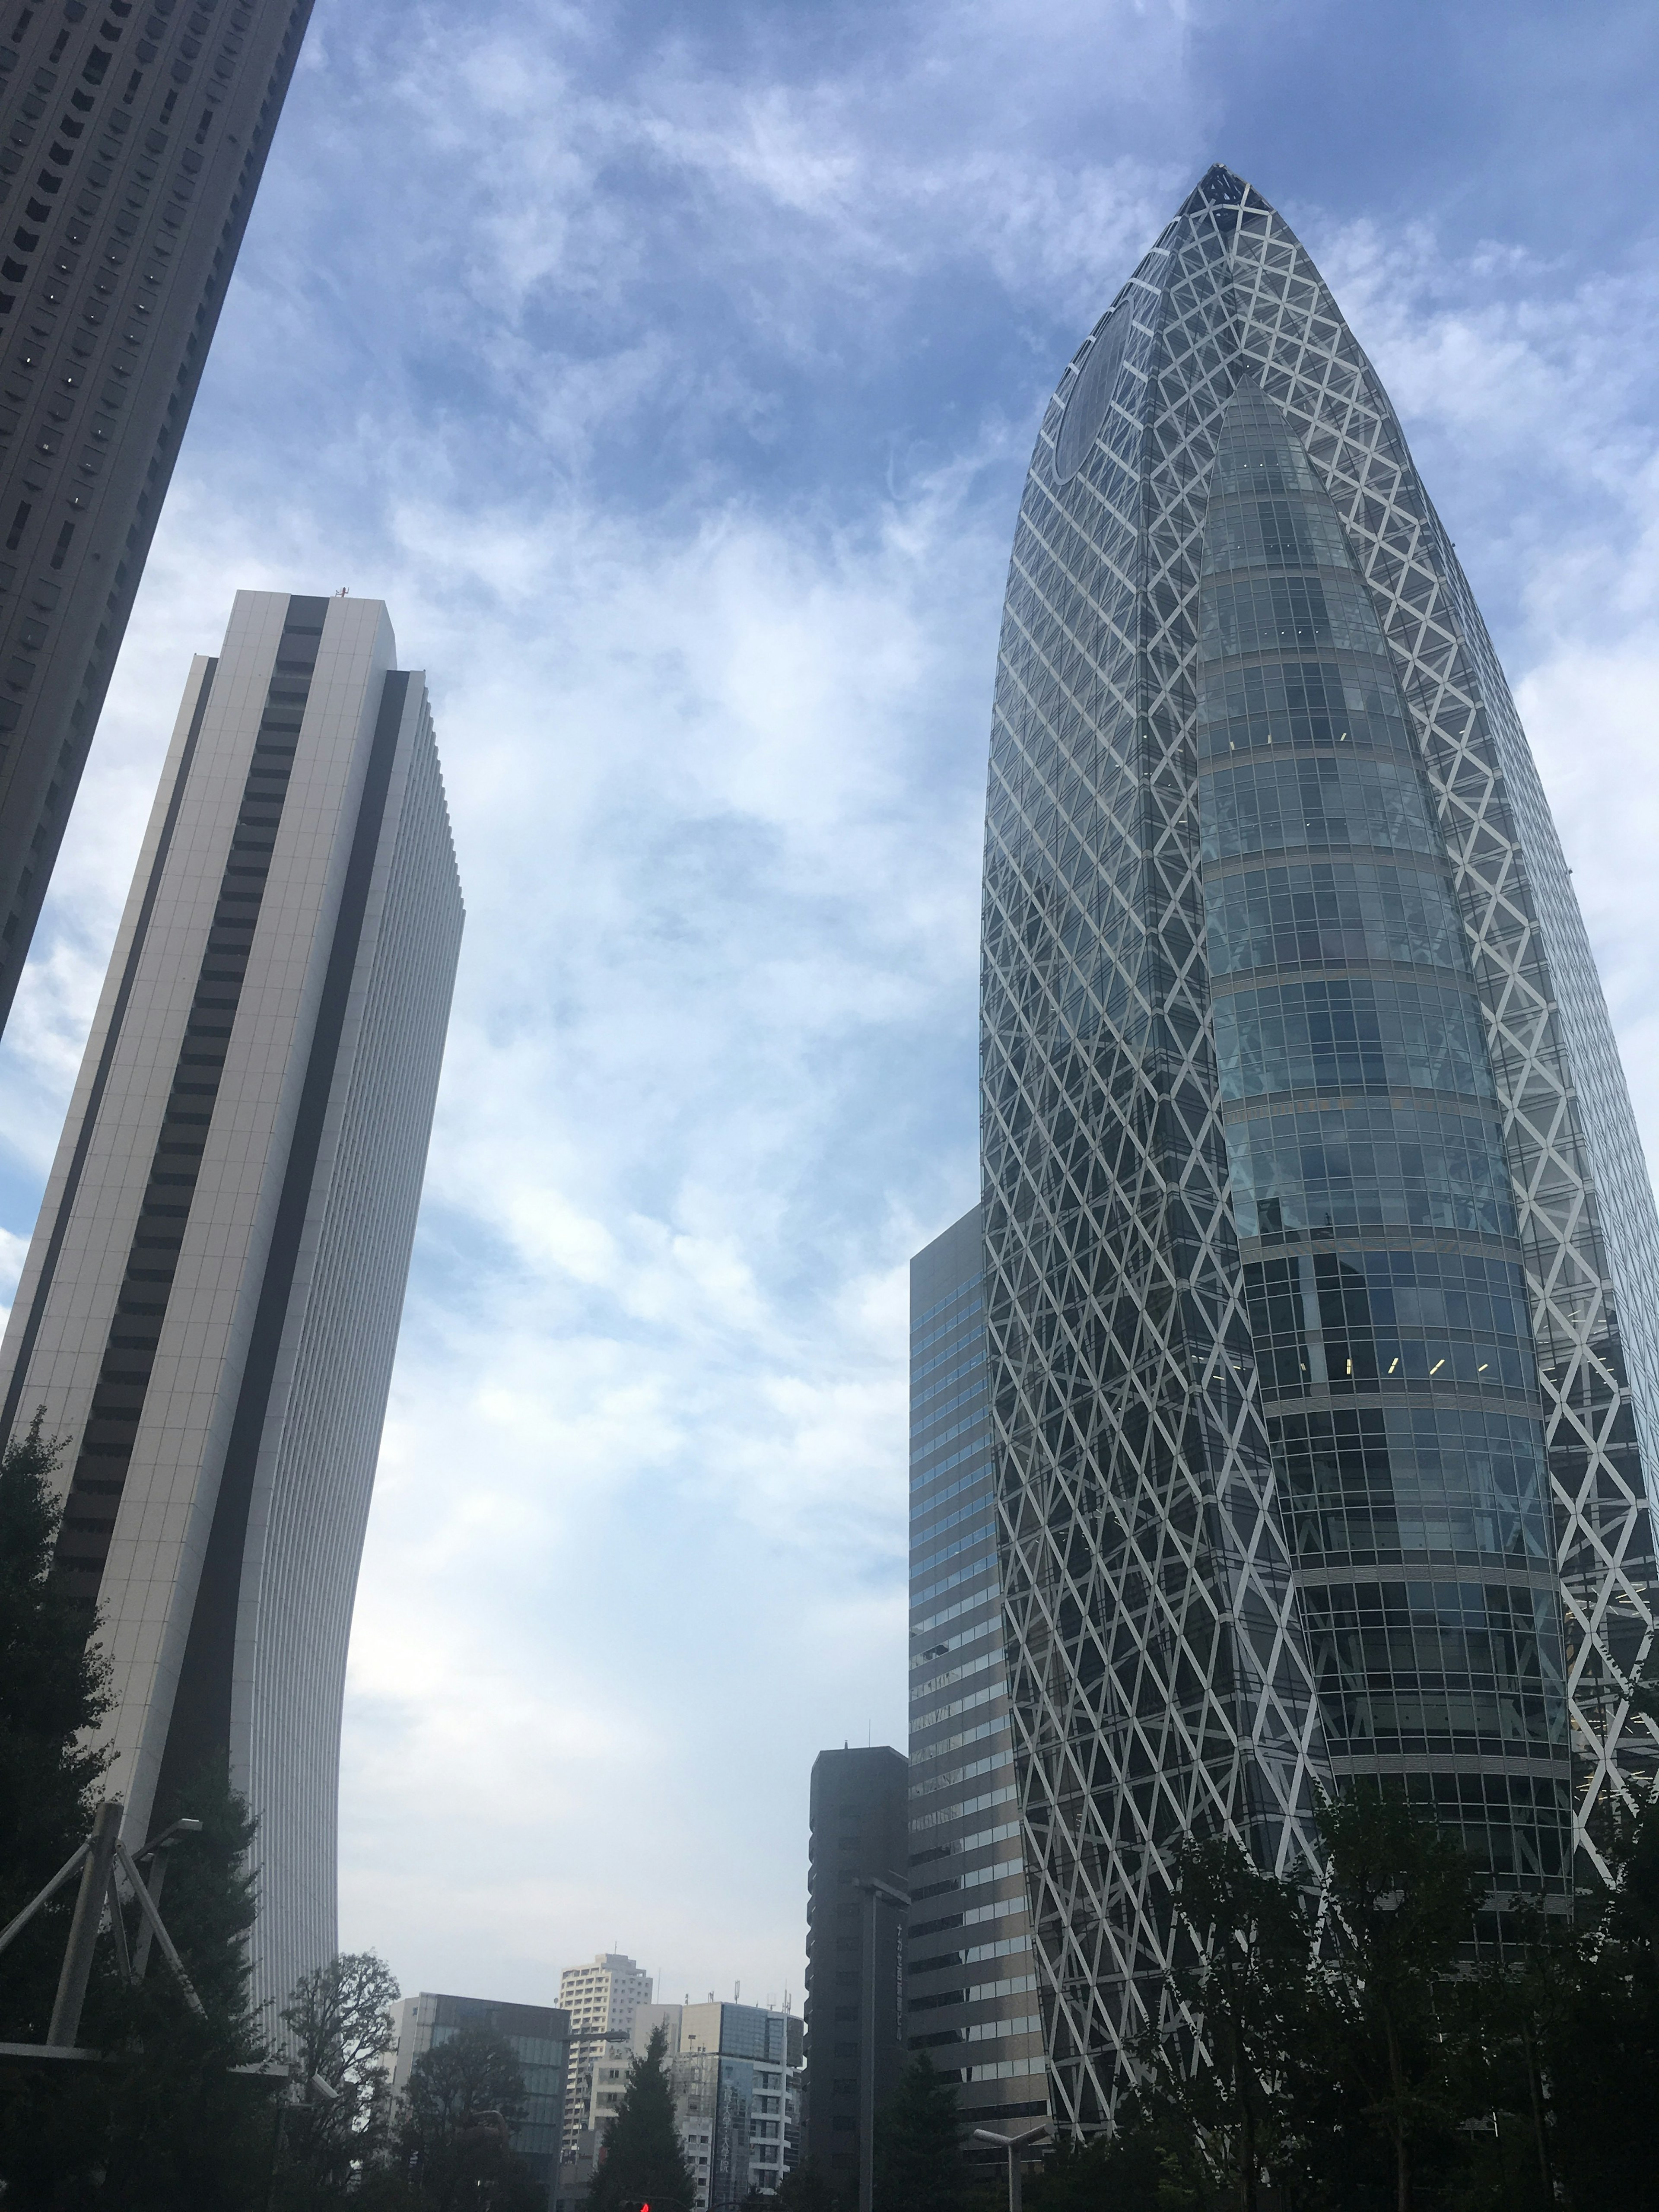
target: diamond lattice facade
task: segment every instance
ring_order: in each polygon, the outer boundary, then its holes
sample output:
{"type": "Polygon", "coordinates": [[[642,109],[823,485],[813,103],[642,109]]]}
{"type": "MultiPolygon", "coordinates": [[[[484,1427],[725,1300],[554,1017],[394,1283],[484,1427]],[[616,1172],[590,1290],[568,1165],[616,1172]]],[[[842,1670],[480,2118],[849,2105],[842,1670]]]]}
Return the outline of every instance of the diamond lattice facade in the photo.
{"type": "Polygon", "coordinates": [[[1060,2124],[1096,2124],[1111,2100],[1121,2050],[1156,2014],[1170,1942],[1168,1864],[1185,1833],[1227,1832],[1280,1869],[1306,1851],[1314,1791],[1384,1774],[1461,1830],[1501,1893],[1559,1890],[1598,1868],[1611,1808],[1653,1769],[1659,1742],[1629,1696],[1653,1638],[1655,1570],[1645,1477],[1659,1401],[1659,1232],[1625,1085],[1569,876],[1502,672],[1383,391],[1304,248],[1259,194],[1220,167],[1196,188],[1070,365],[1047,411],[1022,502],[1001,636],[988,805],[982,975],[982,1121],[988,1329],[1011,1711],[1054,2107],[1060,2124]]]}

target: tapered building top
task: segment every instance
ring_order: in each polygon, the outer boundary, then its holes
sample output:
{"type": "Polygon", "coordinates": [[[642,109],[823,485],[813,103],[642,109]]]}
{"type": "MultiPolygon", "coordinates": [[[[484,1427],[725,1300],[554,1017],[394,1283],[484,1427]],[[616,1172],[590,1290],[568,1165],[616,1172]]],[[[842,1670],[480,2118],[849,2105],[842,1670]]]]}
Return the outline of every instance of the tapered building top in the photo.
{"type": "Polygon", "coordinates": [[[1057,2117],[1092,2124],[1106,2109],[1124,2045],[1166,2004],[1171,1858],[1186,1834],[1227,1832],[1279,1868],[1309,1852],[1313,1792],[1385,1775],[1461,1829],[1498,1891],[1565,1888],[1574,1857],[1597,1868],[1610,1808],[1652,1768],[1656,1736],[1629,1695],[1653,1640],[1654,1566],[1648,1490],[1659,1402],[1659,1227],[1585,931],[1525,739],[1480,615],[1379,381],[1304,247],[1260,193],[1219,164],[1203,177],[1078,352],[1047,409],[1023,500],[1005,610],[991,754],[983,909],[982,1121],[988,1336],[1015,1742],[1057,2117]]]}

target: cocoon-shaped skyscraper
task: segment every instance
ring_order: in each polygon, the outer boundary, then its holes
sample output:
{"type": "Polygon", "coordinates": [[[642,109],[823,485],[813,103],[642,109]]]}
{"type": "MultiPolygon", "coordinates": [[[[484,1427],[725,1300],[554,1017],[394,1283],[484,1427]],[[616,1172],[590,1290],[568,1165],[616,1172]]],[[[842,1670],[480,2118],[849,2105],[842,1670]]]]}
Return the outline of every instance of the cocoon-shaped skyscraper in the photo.
{"type": "Polygon", "coordinates": [[[220,657],[195,659],[0,1358],[9,1434],[43,1408],[46,1433],[67,1438],[58,1571],[100,1609],[100,1638],[113,1664],[110,1792],[125,1799],[131,1838],[171,1817],[180,1791],[208,1762],[221,1761],[258,1819],[255,1997],[276,2000],[335,1949],[337,1770],[343,1685],[356,1586],[421,1191],[464,915],[423,678],[396,667],[392,624],[378,601],[239,592],[220,657]]]}
{"type": "Polygon", "coordinates": [[[1023,498],[1006,600],[991,752],[982,918],[982,1157],[988,1388],[1014,1762],[1056,2122],[1099,2124],[1131,2039],[1170,2010],[1172,1858],[1186,1835],[1227,1834],[1277,1869],[1312,1853],[1316,1792],[1382,1777],[1462,1833],[1498,1895],[1548,1896],[1602,1871],[1612,1814],[1653,1776],[1656,1733],[1635,1691],[1654,1642],[1655,1574],[1650,1494],[1659,1419],[1659,1231],[1626,1087],[1568,870],[1491,640],[1381,384],[1303,246],[1256,191],[1218,167],[1177,211],[1065,371],[1045,414],[1023,498]]]}

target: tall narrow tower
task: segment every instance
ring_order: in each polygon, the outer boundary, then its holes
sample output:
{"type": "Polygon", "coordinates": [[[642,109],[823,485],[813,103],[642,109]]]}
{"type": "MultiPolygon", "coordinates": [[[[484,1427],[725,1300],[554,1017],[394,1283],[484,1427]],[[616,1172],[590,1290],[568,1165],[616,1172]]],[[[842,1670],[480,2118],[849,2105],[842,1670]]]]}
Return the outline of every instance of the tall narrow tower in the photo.
{"type": "Polygon", "coordinates": [[[1048,408],[1024,492],[1007,591],[992,745],[984,885],[982,1132],[990,1378],[1017,1765],[1056,2118],[1087,2126],[1103,2117],[1124,2043],[1156,2015],[1170,1941],[1170,1860],[1186,1833],[1229,1833],[1277,1868],[1307,1849],[1310,1788],[1382,1775],[1460,1830],[1499,1893],[1565,1887],[1575,1856],[1596,1869],[1610,1807],[1652,1767],[1656,1736],[1629,1695],[1654,1635],[1654,1557],[1644,1464],[1659,1443],[1659,1233],[1624,1082],[1567,870],[1502,672],[1384,392],[1304,250],[1257,192],[1219,167],[1195,189],[1078,352],[1048,408]]]}
{"type": "Polygon", "coordinates": [[[109,1789],[125,1801],[129,1834],[173,1816],[179,1794],[209,1762],[224,1763],[258,1820],[256,1994],[276,2002],[334,1950],[338,1741],[347,1642],[463,924],[445,799],[422,678],[398,668],[386,610],[375,601],[239,592],[220,659],[196,660],[0,1356],[0,1430],[12,1431],[42,1407],[46,1433],[69,1438],[58,1569],[96,1606],[113,1671],[109,1789]]]}
{"type": "Polygon", "coordinates": [[[982,1221],[977,1205],[911,1261],[909,1908],[907,1939],[908,2039],[957,2089],[961,2120],[1000,2130],[1042,2118],[1048,2111],[1008,1699],[996,1528],[994,1462],[988,1388],[982,1221]]]}
{"type": "Polygon", "coordinates": [[[307,0],[15,0],[0,23],[0,1025],[9,1010],[312,7],[307,0]]]}

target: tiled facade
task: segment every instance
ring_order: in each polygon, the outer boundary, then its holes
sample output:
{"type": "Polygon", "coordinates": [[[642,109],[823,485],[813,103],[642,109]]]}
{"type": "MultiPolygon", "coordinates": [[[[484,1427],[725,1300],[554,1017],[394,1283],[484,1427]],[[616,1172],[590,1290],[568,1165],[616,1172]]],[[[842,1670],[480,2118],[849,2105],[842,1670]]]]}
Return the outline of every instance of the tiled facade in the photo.
{"type": "Polygon", "coordinates": [[[422,681],[395,668],[392,629],[378,602],[240,593],[220,658],[195,663],[0,1358],[7,1427],[43,1408],[46,1431],[71,1440],[58,1570],[101,1610],[101,1639],[115,1669],[110,1784],[140,1833],[206,1760],[223,1757],[259,1820],[256,1990],[276,2001],[334,1948],[335,1829],[340,1707],[353,1599],[445,1037],[463,913],[422,681]]]}

